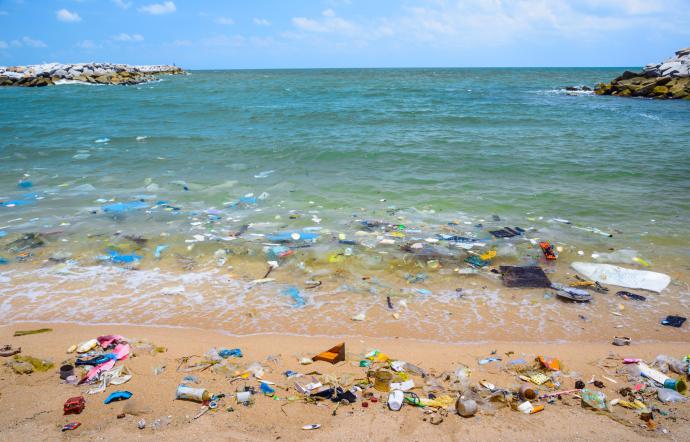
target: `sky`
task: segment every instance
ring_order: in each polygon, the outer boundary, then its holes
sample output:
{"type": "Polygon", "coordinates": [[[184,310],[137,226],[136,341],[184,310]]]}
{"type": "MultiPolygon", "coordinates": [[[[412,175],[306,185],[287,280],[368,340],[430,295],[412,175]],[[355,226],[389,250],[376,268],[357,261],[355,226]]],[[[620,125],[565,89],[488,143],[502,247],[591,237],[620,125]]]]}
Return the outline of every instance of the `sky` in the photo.
{"type": "Polygon", "coordinates": [[[408,67],[641,66],[668,58],[678,49],[690,46],[690,0],[274,0],[0,0],[0,65],[100,61],[136,64],[174,64],[190,69],[313,68],[323,67],[408,67]]]}

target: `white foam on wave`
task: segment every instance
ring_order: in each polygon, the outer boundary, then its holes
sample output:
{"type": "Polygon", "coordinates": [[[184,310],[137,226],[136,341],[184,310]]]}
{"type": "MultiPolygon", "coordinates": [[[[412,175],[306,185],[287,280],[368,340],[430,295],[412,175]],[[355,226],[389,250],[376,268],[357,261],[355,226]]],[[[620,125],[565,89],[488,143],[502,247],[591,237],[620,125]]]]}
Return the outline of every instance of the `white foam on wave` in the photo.
{"type": "Polygon", "coordinates": [[[86,81],[73,80],[65,79],[61,79],[54,82],[55,85],[78,85],[99,86],[104,86],[104,84],[85,82],[86,81]]]}
{"type": "Polygon", "coordinates": [[[573,90],[559,89],[550,89],[546,90],[539,90],[535,91],[536,94],[541,95],[559,95],[580,96],[589,96],[594,95],[594,91],[577,90],[571,91],[573,90]]]}
{"type": "Polygon", "coordinates": [[[652,114],[644,113],[639,113],[638,115],[644,118],[650,119],[656,121],[660,121],[660,117],[657,116],[652,114]]]}

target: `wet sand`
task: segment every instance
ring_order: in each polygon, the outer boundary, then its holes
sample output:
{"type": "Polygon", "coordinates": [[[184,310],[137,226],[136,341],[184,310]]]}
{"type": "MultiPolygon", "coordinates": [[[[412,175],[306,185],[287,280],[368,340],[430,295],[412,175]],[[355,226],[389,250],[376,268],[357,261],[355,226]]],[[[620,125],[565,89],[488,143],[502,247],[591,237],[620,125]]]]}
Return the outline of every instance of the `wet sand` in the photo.
{"type": "MultiPolygon", "coordinates": [[[[0,326],[0,342],[22,347],[22,354],[52,359],[57,367],[71,356],[64,353],[69,346],[103,334],[118,333],[133,339],[143,339],[168,348],[168,352],[152,355],[140,349],[125,363],[134,377],[121,387],[109,386],[106,393],[86,395],[87,409],[78,416],[62,416],[62,405],[67,398],[82,393],[86,388],[61,384],[56,368],[40,374],[18,375],[6,367],[0,367],[0,440],[62,440],[66,439],[101,440],[177,440],[190,437],[206,440],[351,440],[355,438],[379,440],[601,440],[690,439],[690,408],[685,404],[678,405],[653,403],[670,414],[667,418],[655,412],[656,431],[650,431],[633,411],[614,406],[612,413],[618,420],[581,408],[579,399],[567,395],[540,413],[529,415],[498,407],[490,412],[482,410],[476,417],[465,419],[450,413],[440,425],[432,425],[421,409],[406,405],[400,412],[390,411],[381,403],[341,405],[333,417],[335,405],[330,402],[311,404],[283,400],[296,394],[280,387],[291,385],[281,373],[289,369],[305,373],[310,372],[363,375],[365,370],[358,366],[361,355],[376,348],[394,358],[408,361],[436,374],[455,370],[461,362],[470,367],[472,384],[484,379],[503,388],[516,388],[520,382],[507,367],[507,360],[518,358],[532,360],[537,354],[558,357],[563,363],[562,389],[571,389],[578,378],[588,382],[593,375],[607,384],[603,390],[609,400],[618,397],[617,390],[632,384],[616,372],[623,357],[638,357],[652,361],[659,353],[679,357],[689,351],[685,334],[664,334],[665,338],[633,343],[630,347],[613,347],[606,336],[569,342],[542,343],[501,340],[480,343],[452,344],[410,339],[384,339],[368,337],[345,337],[348,360],[335,366],[322,362],[300,367],[297,356],[310,356],[328,348],[342,339],[269,334],[246,336],[234,336],[225,332],[192,328],[149,327],[143,326],[19,323],[0,326]],[[226,397],[217,411],[192,419],[200,410],[200,404],[174,400],[175,389],[185,374],[176,371],[176,359],[186,355],[201,355],[213,347],[242,348],[244,357],[235,361],[242,366],[261,360],[267,370],[264,378],[278,383],[277,394],[283,401],[259,395],[253,406],[245,407],[226,397]],[[135,394],[128,401],[103,405],[107,393],[124,388],[135,394]],[[12,338],[14,330],[53,327],[53,332],[12,338]],[[59,427],[71,421],[82,422],[80,429],[62,434],[59,427]],[[171,423],[158,430],[150,428],[154,420],[171,415],[171,423]],[[493,353],[504,360],[479,366],[478,361],[493,353]],[[321,429],[307,432],[300,427],[313,423],[322,424],[321,429]],[[141,419],[146,419],[147,428],[139,430],[136,423],[141,419]],[[116,416],[124,409],[132,413],[120,420],[116,416]],[[268,355],[278,356],[277,363],[265,362],[268,355]],[[153,369],[166,366],[163,374],[155,375],[153,369]]],[[[231,395],[245,381],[230,383],[224,375],[207,371],[191,373],[200,377],[200,385],[213,392],[231,395]]],[[[248,385],[258,386],[257,381],[246,381],[248,385]]],[[[386,393],[376,393],[385,401],[386,393]]]]}

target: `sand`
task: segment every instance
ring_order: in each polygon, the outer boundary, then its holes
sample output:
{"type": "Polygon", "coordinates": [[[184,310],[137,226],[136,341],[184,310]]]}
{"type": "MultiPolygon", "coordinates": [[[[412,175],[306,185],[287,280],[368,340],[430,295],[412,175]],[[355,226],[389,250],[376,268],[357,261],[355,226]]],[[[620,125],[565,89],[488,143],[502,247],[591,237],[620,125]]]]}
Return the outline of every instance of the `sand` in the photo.
{"type": "MultiPolygon", "coordinates": [[[[508,360],[518,358],[531,360],[538,355],[557,356],[565,366],[562,388],[571,389],[578,378],[588,382],[593,376],[605,383],[604,392],[609,400],[620,396],[616,390],[632,384],[616,372],[623,357],[639,357],[649,361],[659,354],[678,356],[688,353],[688,341],[633,342],[630,347],[613,347],[605,336],[600,341],[543,343],[499,341],[461,344],[407,339],[345,337],[348,360],[335,366],[322,362],[300,367],[296,356],[311,355],[328,348],[340,340],[336,337],[328,337],[267,334],[234,337],[226,332],[200,329],[119,325],[96,325],[29,323],[16,323],[0,326],[0,342],[22,347],[22,354],[52,359],[57,366],[47,372],[19,376],[3,365],[0,369],[0,440],[57,440],[72,439],[95,440],[176,440],[194,438],[205,440],[350,440],[354,438],[377,440],[637,440],[656,438],[690,441],[690,406],[653,403],[669,413],[667,417],[655,412],[656,431],[649,430],[634,412],[617,406],[611,412],[618,420],[582,408],[579,399],[567,396],[534,415],[527,415],[502,407],[467,419],[450,413],[440,425],[432,425],[422,409],[406,405],[400,412],[389,411],[384,405],[386,393],[377,393],[381,400],[364,409],[360,402],[338,408],[329,401],[314,404],[284,400],[296,392],[276,389],[281,401],[258,395],[253,406],[245,407],[226,397],[217,411],[192,419],[202,409],[199,404],[174,399],[176,387],[185,374],[176,371],[176,359],[186,355],[201,355],[212,347],[241,348],[245,356],[236,362],[244,365],[261,360],[267,368],[265,378],[284,386],[292,385],[281,373],[289,369],[305,373],[316,371],[323,374],[365,374],[358,364],[361,354],[376,348],[394,358],[408,361],[436,374],[455,370],[461,362],[472,368],[471,380],[474,384],[483,379],[503,388],[516,388],[520,384],[513,373],[504,369],[508,360]],[[121,387],[109,386],[106,393],[86,395],[87,407],[81,415],[63,416],[62,405],[67,398],[78,395],[88,388],[61,384],[58,373],[59,364],[71,357],[64,352],[69,346],[103,334],[113,333],[146,340],[168,348],[167,352],[153,355],[140,349],[125,363],[134,377],[121,387]],[[105,396],[116,389],[130,390],[134,396],[127,401],[104,405],[105,396]],[[14,330],[53,327],[53,332],[12,338],[14,330]],[[73,420],[83,423],[76,431],[61,433],[61,426],[73,420]],[[504,360],[479,366],[478,361],[489,356],[493,351],[504,360]],[[153,421],[170,415],[170,423],[158,429],[152,429],[153,421]],[[301,427],[313,423],[321,424],[320,430],[304,431],[301,427]],[[279,356],[277,364],[265,362],[268,355],[279,356]],[[137,429],[137,421],[146,420],[146,429],[137,429]],[[121,419],[116,418],[124,408],[131,413],[121,419]],[[155,375],[154,368],[166,366],[164,373],[155,375]]],[[[231,396],[245,381],[231,383],[224,375],[207,371],[191,373],[200,377],[199,386],[231,396]]],[[[258,386],[257,381],[246,381],[248,385],[258,386]]]]}

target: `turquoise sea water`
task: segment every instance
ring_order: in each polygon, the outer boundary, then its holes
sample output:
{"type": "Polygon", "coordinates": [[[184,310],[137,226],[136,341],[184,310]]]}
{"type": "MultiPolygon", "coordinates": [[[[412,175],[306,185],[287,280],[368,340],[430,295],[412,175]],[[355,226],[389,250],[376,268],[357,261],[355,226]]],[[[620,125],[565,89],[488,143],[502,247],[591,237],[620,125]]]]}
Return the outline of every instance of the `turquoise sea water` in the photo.
{"type": "MultiPolygon", "coordinates": [[[[453,220],[469,220],[473,225],[500,215],[496,227],[565,218],[581,226],[626,235],[631,247],[687,257],[690,234],[690,102],[600,97],[588,94],[568,96],[562,88],[568,85],[590,85],[615,77],[623,69],[400,69],[196,71],[186,76],[166,76],[159,82],[131,87],[71,85],[34,89],[2,88],[0,96],[0,201],[29,199],[27,206],[0,207],[0,230],[12,233],[54,228],[93,233],[109,228],[141,233],[191,234],[189,219],[169,212],[114,221],[100,211],[105,201],[145,200],[149,206],[164,200],[186,214],[212,208],[225,218],[227,231],[248,223],[265,223],[265,233],[284,229],[290,209],[301,213],[302,226],[356,231],[352,219],[391,218],[396,209],[414,210],[427,223],[442,226],[453,220]],[[265,193],[255,204],[232,206],[243,195],[265,193]],[[31,188],[17,187],[20,180],[31,181],[31,188]]],[[[591,233],[571,229],[558,232],[563,240],[587,240],[591,233]]]]}
{"type": "MultiPolygon", "coordinates": [[[[656,330],[660,316],[689,312],[687,270],[690,266],[690,102],[600,97],[590,94],[566,95],[564,85],[590,85],[615,77],[622,69],[381,69],[365,70],[213,71],[161,77],[161,81],[132,87],[68,85],[36,89],[0,88],[0,319],[7,321],[49,321],[114,322],[215,327],[236,333],[270,332],[401,336],[448,340],[510,339],[598,339],[612,332],[640,339],[640,331],[656,330]],[[564,303],[542,289],[506,289],[494,272],[499,265],[541,265],[553,282],[572,283],[571,261],[605,262],[668,273],[674,281],[661,295],[646,293],[650,302],[626,304],[624,314],[615,287],[586,304],[564,303]],[[489,251],[498,253],[489,266],[473,270],[465,260],[489,251]],[[524,236],[494,239],[488,231],[506,226],[524,228],[524,236]],[[560,253],[557,261],[546,261],[537,243],[550,240],[560,253]],[[363,313],[365,322],[349,320],[363,313]],[[269,273],[267,262],[279,265],[269,273]]],[[[669,339],[679,339],[671,330],[663,331],[669,339]]]]}

